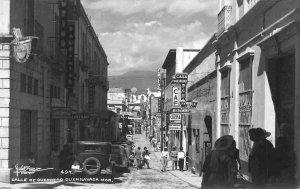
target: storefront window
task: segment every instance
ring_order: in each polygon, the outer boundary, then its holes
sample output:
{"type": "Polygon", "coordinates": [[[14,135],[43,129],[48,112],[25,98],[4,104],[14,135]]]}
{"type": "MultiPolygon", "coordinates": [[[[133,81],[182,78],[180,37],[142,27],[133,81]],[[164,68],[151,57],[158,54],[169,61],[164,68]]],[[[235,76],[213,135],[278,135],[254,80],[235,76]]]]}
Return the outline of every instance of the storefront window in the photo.
{"type": "Polygon", "coordinates": [[[248,132],[251,126],[252,112],[252,62],[251,58],[247,58],[240,62],[240,72],[238,84],[239,84],[239,140],[240,158],[246,161],[248,160],[248,157],[251,149],[249,136],[248,132]]]}
{"type": "Polygon", "coordinates": [[[225,135],[230,133],[229,123],[230,105],[230,69],[224,70],[226,71],[221,72],[221,135],[225,135]]]}

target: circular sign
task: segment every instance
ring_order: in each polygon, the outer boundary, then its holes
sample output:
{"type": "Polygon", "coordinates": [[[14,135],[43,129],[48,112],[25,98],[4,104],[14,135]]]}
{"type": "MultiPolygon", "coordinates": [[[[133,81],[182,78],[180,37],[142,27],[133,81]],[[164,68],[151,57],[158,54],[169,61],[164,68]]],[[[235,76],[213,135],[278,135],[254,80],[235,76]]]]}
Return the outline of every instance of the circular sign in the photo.
{"type": "Polygon", "coordinates": [[[20,44],[15,44],[14,46],[14,50],[13,54],[16,61],[20,63],[24,63],[29,59],[31,48],[31,43],[29,42],[27,43],[20,44]]]}

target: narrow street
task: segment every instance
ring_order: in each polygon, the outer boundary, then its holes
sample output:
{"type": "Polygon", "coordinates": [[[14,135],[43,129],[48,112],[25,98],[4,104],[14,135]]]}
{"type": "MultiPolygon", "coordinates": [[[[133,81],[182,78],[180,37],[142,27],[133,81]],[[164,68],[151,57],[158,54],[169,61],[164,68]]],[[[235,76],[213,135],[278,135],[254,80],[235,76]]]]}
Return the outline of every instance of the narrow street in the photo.
{"type": "Polygon", "coordinates": [[[170,166],[168,167],[167,172],[161,172],[162,167],[159,159],[160,157],[160,152],[154,152],[152,147],[151,147],[148,139],[146,142],[146,138],[144,134],[135,134],[134,137],[134,141],[136,145],[141,147],[142,150],[145,146],[149,149],[150,153],[150,159],[149,163],[150,165],[150,169],[145,168],[141,170],[138,170],[134,167],[130,167],[128,171],[119,172],[115,178],[115,184],[107,184],[101,183],[97,184],[93,183],[62,182],[54,183],[36,183],[18,184],[2,186],[0,188],[54,188],[58,189],[73,188],[78,188],[82,189],[86,188],[117,189],[142,189],[159,189],[163,188],[166,189],[170,188],[174,189],[189,188],[195,188],[185,181],[184,181],[170,173],[176,172],[180,172],[178,170],[172,171],[170,166]]]}
{"type": "Polygon", "coordinates": [[[142,189],[140,188],[147,189],[158,189],[162,188],[166,189],[170,188],[174,189],[187,188],[195,188],[191,186],[186,182],[181,180],[170,173],[170,167],[168,167],[168,171],[163,173],[161,170],[162,167],[159,159],[160,157],[160,152],[154,152],[148,140],[146,141],[145,135],[141,134],[135,134],[134,139],[135,145],[141,147],[142,150],[145,146],[149,149],[150,153],[150,159],[149,163],[151,169],[143,168],[145,169],[140,170],[130,167],[130,173],[123,172],[122,174],[118,174],[115,179],[116,183],[114,184],[93,184],[71,183],[66,183],[62,185],[53,188],[72,188],[76,187],[81,188],[93,188],[114,189],[114,188],[118,189],[122,188],[123,189],[142,189]]]}

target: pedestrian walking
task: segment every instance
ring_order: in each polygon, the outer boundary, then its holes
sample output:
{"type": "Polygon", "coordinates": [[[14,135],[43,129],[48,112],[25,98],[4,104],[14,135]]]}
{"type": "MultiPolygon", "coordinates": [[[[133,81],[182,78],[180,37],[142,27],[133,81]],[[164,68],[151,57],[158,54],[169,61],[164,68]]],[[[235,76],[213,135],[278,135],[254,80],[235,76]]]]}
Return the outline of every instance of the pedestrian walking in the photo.
{"type": "Polygon", "coordinates": [[[157,149],[157,140],[158,139],[154,138],[152,140],[153,151],[155,151],[156,153],[157,149]]]}
{"type": "Polygon", "coordinates": [[[175,170],[177,170],[177,166],[178,158],[177,160],[178,156],[178,152],[176,146],[173,146],[172,150],[170,154],[172,162],[172,169],[173,171],[175,166],[175,170]]]}
{"type": "Polygon", "coordinates": [[[186,158],[185,153],[186,152],[184,152],[182,147],[180,147],[180,151],[179,151],[177,156],[178,160],[179,168],[180,171],[183,171],[185,156],[186,158]]]}
{"type": "Polygon", "coordinates": [[[156,145],[158,151],[159,150],[160,152],[161,149],[160,148],[161,144],[159,140],[156,145]]]}
{"type": "Polygon", "coordinates": [[[142,157],[142,153],[140,149],[141,149],[139,146],[135,152],[135,156],[134,156],[136,161],[137,165],[136,165],[138,170],[142,168],[142,163],[141,165],[142,157]]]}
{"type": "Polygon", "coordinates": [[[142,152],[143,162],[142,167],[146,164],[148,169],[150,169],[149,163],[150,157],[150,153],[146,147],[144,147],[144,151],[142,152]]]}
{"type": "Polygon", "coordinates": [[[249,156],[248,169],[248,170],[251,174],[252,178],[252,182],[258,187],[266,187],[267,182],[270,176],[271,176],[272,168],[272,162],[273,146],[271,142],[266,139],[266,134],[263,129],[259,128],[253,128],[249,130],[249,135],[250,139],[254,142],[249,156]]]}
{"type": "Polygon", "coordinates": [[[166,171],[167,166],[169,158],[169,154],[168,149],[166,146],[162,152],[161,160],[163,167],[161,171],[164,172],[166,171]]]}
{"type": "Polygon", "coordinates": [[[234,180],[232,172],[231,172],[234,167],[234,159],[228,154],[232,153],[233,145],[233,137],[230,135],[225,135],[221,137],[215,142],[215,148],[211,151],[208,154],[205,159],[205,161],[203,167],[203,171],[202,188],[204,189],[208,189],[214,188],[212,189],[227,188],[232,188],[234,185],[234,180]]]}

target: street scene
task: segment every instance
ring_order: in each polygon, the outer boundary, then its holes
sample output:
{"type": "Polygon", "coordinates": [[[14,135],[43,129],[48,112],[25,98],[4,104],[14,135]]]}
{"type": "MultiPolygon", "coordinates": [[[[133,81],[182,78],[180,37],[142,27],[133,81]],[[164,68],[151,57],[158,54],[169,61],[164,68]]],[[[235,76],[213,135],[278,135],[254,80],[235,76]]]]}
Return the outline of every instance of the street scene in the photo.
{"type": "Polygon", "coordinates": [[[149,188],[256,189],[300,189],[300,128],[300,66],[300,0],[106,0],[0,0],[0,188],[149,188]]]}
{"type": "Polygon", "coordinates": [[[114,184],[100,183],[89,183],[67,182],[47,182],[16,184],[12,186],[3,183],[2,187],[5,188],[58,188],[101,188],[105,189],[124,188],[131,188],[135,189],[146,188],[171,188],[192,188],[200,188],[201,184],[201,177],[186,172],[186,169],[183,173],[178,170],[172,170],[171,162],[168,163],[167,171],[162,173],[162,164],[160,160],[161,156],[161,151],[154,151],[153,147],[143,134],[138,134],[134,136],[134,142],[135,146],[146,147],[149,149],[150,154],[150,158],[149,163],[150,169],[148,169],[146,165],[141,169],[136,168],[136,162],[134,162],[135,165],[127,168],[129,169],[117,170],[114,180],[115,179],[114,184]]]}

